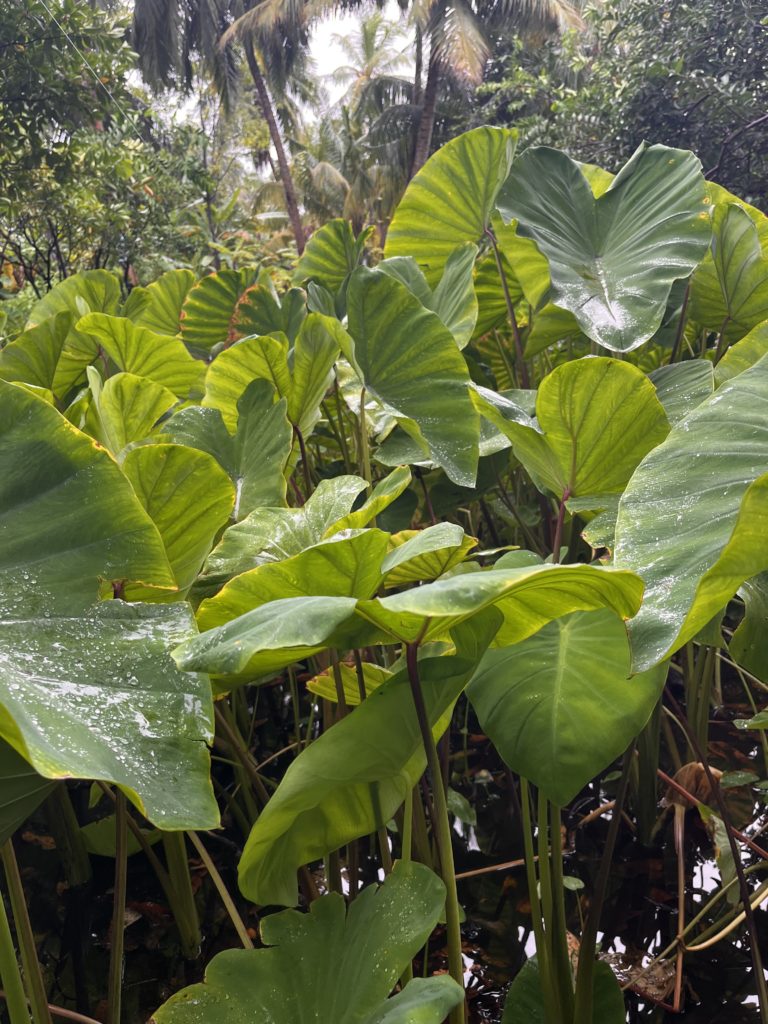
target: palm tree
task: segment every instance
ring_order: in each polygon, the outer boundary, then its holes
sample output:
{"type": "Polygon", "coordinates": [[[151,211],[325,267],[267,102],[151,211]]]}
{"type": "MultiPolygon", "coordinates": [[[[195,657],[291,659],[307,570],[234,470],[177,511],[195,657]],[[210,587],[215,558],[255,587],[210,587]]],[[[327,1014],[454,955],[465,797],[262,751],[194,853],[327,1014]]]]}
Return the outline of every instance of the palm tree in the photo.
{"type": "Polygon", "coordinates": [[[524,38],[553,34],[581,23],[577,7],[569,0],[414,0],[412,10],[416,26],[416,63],[415,94],[419,98],[421,107],[412,160],[411,176],[419,170],[429,156],[434,126],[441,79],[447,76],[470,85],[478,84],[482,79],[485,64],[492,51],[492,34],[514,30],[524,38]],[[430,42],[426,81],[422,93],[421,84],[421,55],[425,38],[430,42]]]}
{"type": "Polygon", "coordinates": [[[386,19],[381,11],[377,10],[367,16],[362,17],[357,30],[345,35],[334,34],[332,38],[349,62],[335,69],[330,76],[335,83],[349,87],[340,102],[349,109],[357,120],[378,117],[386,105],[409,98],[412,91],[412,82],[400,72],[405,71],[409,62],[403,47],[404,37],[401,25],[386,19]]]}
{"type": "Polygon", "coordinates": [[[198,57],[211,75],[226,108],[232,107],[239,77],[239,64],[232,45],[236,41],[242,43],[246,61],[255,89],[257,103],[268,128],[283,189],[286,207],[299,252],[304,251],[305,235],[295,189],[275,108],[274,93],[279,97],[303,77],[298,73],[307,56],[307,27],[304,18],[280,19],[270,24],[264,20],[247,18],[253,12],[245,6],[250,0],[135,0],[131,42],[139,55],[141,70],[147,82],[155,87],[175,87],[187,92],[191,89],[194,76],[194,58],[198,57]],[[269,85],[264,73],[263,68],[269,68],[269,85]]]}

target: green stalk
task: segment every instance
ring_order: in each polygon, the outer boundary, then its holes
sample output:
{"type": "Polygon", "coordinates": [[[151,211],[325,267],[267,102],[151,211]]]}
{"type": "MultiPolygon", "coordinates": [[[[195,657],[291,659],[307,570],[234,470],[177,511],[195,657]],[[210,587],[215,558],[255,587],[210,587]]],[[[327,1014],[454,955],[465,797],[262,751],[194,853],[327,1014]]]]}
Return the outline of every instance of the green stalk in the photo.
{"type": "Polygon", "coordinates": [[[194,959],[198,956],[202,940],[197,909],[192,888],[187,854],[183,832],[162,832],[162,841],[175,899],[171,907],[180,937],[182,954],[188,960],[194,959]]]}
{"type": "Polygon", "coordinates": [[[52,1024],[33,931],[27,909],[25,896],[12,841],[10,838],[0,849],[16,932],[19,943],[25,986],[35,1024],[52,1024]]]}
{"type": "MultiPolygon", "coordinates": [[[[366,389],[363,387],[361,392],[360,401],[360,408],[358,428],[359,432],[359,455],[360,474],[366,481],[368,485],[368,491],[370,494],[371,488],[372,478],[369,446],[365,406],[366,389]]],[[[375,517],[371,522],[375,527],[375,517]]]]}
{"type": "Polygon", "coordinates": [[[0,893],[0,975],[5,993],[5,999],[11,1024],[31,1024],[31,1021],[10,927],[3,898],[0,893]]]}
{"type": "Polygon", "coordinates": [[[531,911],[531,919],[535,939],[541,991],[547,1021],[560,1021],[559,1010],[554,995],[551,958],[545,933],[536,870],[536,858],[534,853],[529,784],[521,775],[520,779],[521,789],[520,800],[521,804],[525,865],[531,911]]]}
{"type": "Polygon", "coordinates": [[[125,912],[127,891],[127,810],[126,799],[123,793],[118,790],[117,795],[115,822],[115,873],[110,956],[108,976],[107,1011],[108,1024],[120,1024],[124,961],[125,912]]]}
{"type": "Polygon", "coordinates": [[[228,890],[220,874],[208,852],[197,834],[193,831],[187,831],[186,834],[203,862],[225,907],[244,949],[254,949],[253,944],[246,927],[228,890]]]}
{"type": "MultiPolygon", "coordinates": [[[[435,814],[432,824],[436,838],[442,878],[446,889],[446,928],[447,932],[449,972],[452,978],[463,988],[463,965],[461,944],[460,913],[456,883],[449,815],[440,762],[421,687],[418,665],[418,642],[406,645],[406,660],[410,685],[432,785],[433,801],[435,814]]],[[[465,1016],[464,1004],[461,1004],[452,1011],[450,1018],[451,1024],[464,1024],[465,1016]]]]}
{"type": "Polygon", "coordinates": [[[563,984],[557,952],[557,941],[548,833],[549,816],[548,811],[548,802],[542,791],[537,791],[538,859],[540,890],[540,902],[547,955],[550,966],[550,980],[553,998],[556,1004],[557,1020],[566,1022],[567,1018],[565,1014],[563,984]]]}
{"type": "Polygon", "coordinates": [[[568,949],[565,904],[565,889],[563,881],[563,859],[560,808],[544,800],[545,806],[549,807],[551,860],[552,872],[553,924],[552,941],[553,961],[558,980],[561,1002],[565,1009],[564,1020],[572,1019],[574,1000],[573,978],[568,949]]]}

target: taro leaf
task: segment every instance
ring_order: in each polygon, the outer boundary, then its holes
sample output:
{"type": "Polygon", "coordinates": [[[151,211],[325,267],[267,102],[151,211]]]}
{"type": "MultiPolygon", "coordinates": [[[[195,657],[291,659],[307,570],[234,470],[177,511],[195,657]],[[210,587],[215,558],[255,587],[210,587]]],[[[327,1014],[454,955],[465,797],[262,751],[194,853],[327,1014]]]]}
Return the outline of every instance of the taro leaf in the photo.
{"type": "Polygon", "coordinates": [[[206,369],[204,362],[191,356],[181,341],[174,337],[155,333],[144,327],[137,326],[128,319],[100,313],[92,313],[80,319],[77,325],[78,331],[93,338],[119,369],[155,382],[167,388],[180,398],[187,398],[191,392],[202,392],[202,384],[206,369]]]}
{"type": "MultiPolygon", "coordinates": [[[[541,991],[538,964],[535,959],[529,959],[516,977],[508,991],[501,1024],[555,1024],[547,1018],[541,991]]],[[[622,991],[614,974],[609,965],[598,961],[593,965],[593,1001],[592,1018],[593,1024],[625,1024],[626,1013],[622,991]]]]}
{"type": "Polygon", "coordinates": [[[51,792],[56,783],[44,778],[37,772],[6,742],[0,739],[0,845],[4,844],[51,792]]]}
{"type": "Polygon", "coordinates": [[[389,536],[381,531],[373,529],[356,532],[351,536],[344,535],[315,544],[299,554],[279,561],[266,563],[235,577],[213,597],[202,602],[198,612],[198,619],[201,629],[208,630],[237,618],[247,612],[278,599],[316,595],[326,595],[367,598],[375,593],[382,580],[381,565],[387,551],[389,536]]]}
{"type": "MultiPolygon", "coordinates": [[[[361,702],[360,684],[356,667],[340,661],[339,669],[345,700],[348,706],[358,706],[361,702]]],[[[338,703],[338,695],[332,666],[319,673],[307,682],[307,688],[313,693],[334,703],[338,703]]],[[[373,663],[362,662],[361,665],[365,695],[369,695],[391,676],[392,672],[373,663]]]]}
{"type": "Polygon", "coordinates": [[[326,537],[345,529],[361,528],[365,526],[392,504],[406,489],[411,481],[411,472],[407,466],[399,466],[376,484],[372,492],[361,507],[349,513],[329,526],[324,535],[326,537]]]}
{"type": "Polygon", "coordinates": [[[167,652],[195,629],[188,605],[130,605],[118,600],[95,604],[101,581],[135,581],[171,591],[176,586],[159,534],[114,461],[92,439],[73,428],[55,409],[11,384],[0,383],[0,501],[3,541],[0,550],[0,734],[46,778],[79,777],[117,782],[151,820],[165,828],[212,827],[219,818],[210,785],[207,743],[213,731],[209,680],[177,671],[167,652]]]}
{"type": "Polygon", "coordinates": [[[277,398],[287,398],[290,391],[290,374],[288,366],[288,339],[283,336],[258,336],[244,339],[218,355],[208,369],[205,381],[205,395],[201,405],[219,410],[228,430],[234,433],[238,420],[238,402],[250,383],[255,380],[268,381],[273,388],[277,398]]]}
{"type": "Polygon", "coordinates": [[[255,271],[249,267],[237,271],[225,269],[204,277],[189,290],[183,304],[180,320],[182,340],[195,349],[208,350],[217,345],[234,341],[240,336],[235,325],[235,316],[238,302],[242,294],[254,281],[255,271]]]}
{"type": "Polygon", "coordinates": [[[570,612],[608,607],[622,618],[629,618],[639,607],[642,590],[641,580],[633,574],[589,565],[554,565],[550,563],[517,568],[497,569],[445,578],[395,595],[358,602],[357,613],[402,642],[412,643],[419,639],[423,642],[442,637],[446,632],[490,605],[496,605],[505,617],[494,643],[497,647],[525,640],[552,620],[570,612]]]}
{"type": "MultiPolygon", "coordinates": [[[[240,888],[248,898],[262,904],[294,905],[297,901],[296,868],[386,824],[423,773],[426,761],[406,671],[402,670],[382,685],[350,714],[317,739],[294,760],[251,831],[239,867],[240,888]]],[[[450,722],[451,710],[499,623],[498,614],[490,613],[454,632],[457,654],[419,659],[420,676],[429,720],[438,738],[450,722]]]]}
{"type": "Polygon", "coordinates": [[[604,610],[571,614],[553,621],[516,646],[487,650],[467,690],[481,726],[509,767],[533,782],[559,807],[568,804],[588,781],[620,755],[646,723],[660,695],[666,675],[666,666],[659,666],[630,679],[630,654],[625,625],[611,612],[604,610]]]}
{"type": "Polygon", "coordinates": [[[94,367],[88,367],[87,372],[93,397],[86,418],[86,424],[89,432],[100,441],[118,458],[126,446],[149,436],[155,425],[177,402],[177,398],[170,390],[155,382],[127,373],[119,373],[102,383],[94,367]]]}
{"type": "Polygon", "coordinates": [[[123,314],[131,319],[137,326],[146,328],[157,334],[175,336],[180,333],[181,311],[186,297],[195,282],[195,274],[189,269],[174,269],[166,272],[145,288],[140,287],[134,288],[123,310],[123,314]]]}
{"type": "Polygon", "coordinates": [[[756,327],[738,342],[728,348],[721,360],[717,364],[714,371],[715,381],[718,387],[722,384],[751,366],[761,358],[768,353],[768,321],[756,327]]]}
{"type": "Polygon", "coordinates": [[[729,645],[729,653],[740,666],[764,682],[768,684],[768,631],[766,627],[768,620],[768,573],[764,572],[745,582],[739,592],[745,603],[745,615],[735,632],[729,645]]]}
{"type": "Polygon", "coordinates": [[[516,160],[497,201],[504,220],[518,219],[518,233],[533,239],[550,264],[552,303],[572,312],[585,335],[612,351],[630,351],[650,339],[660,326],[673,281],[687,277],[704,257],[711,234],[708,213],[709,200],[698,159],[688,152],[657,145],[642,144],[602,195],[596,200],[578,164],[564,153],[545,147],[531,148],[516,160]]]}
{"type": "MultiPolygon", "coordinates": [[[[221,528],[227,523],[234,504],[234,489],[229,477],[212,456],[200,450],[182,445],[157,444],[142,446],[129,451],[121,466],[143,506],[159,530],[179,591],[184,592],[192,585],[221,528]]],[[[137,600],[136,588],[128,587],[125,595],[131,600],[137,600]]],[[[146,600],[150,595],[143,589],[140,596],[146,600]]]]}
{"type": "Polygon", "coordinates": [[[768,317],[768,256],[762,252],[757,229],[750,215],[737,203],[717,203],[713,215],[712,259],[703,263],[691,281],[691,316],[699,324],[717,332],[728,342],[735,342],[768,317]]]}
{"type": "Polygon", "coordinates": [[[489,226],[497,195],[509,171],[517,135],[514,130],[484,126],[469,131],[450,141],[431,157],[412,180],[398,206],[388,231],[385,256],[414,256],[431,287],[435,287],[451,254],[463,242],[481,243],[489,226]]]}
{"type": "Polygon", "coordinates": [[[636,571],[647,585],[641,610],[629,626],[634,671],[645,669],[666,657],[692,637],[720,611],[745,580],[768,568],[768,551],[764,542],[768,525],[768,357],[764,357],[753,366],[727,382],[672,429],[671,434],[640,463],[620,501],[616,535],[615,565],[636,571]]]}
{"type": "Polygon", "coordinates": [[[564,340],[582,337],[580,328],[573,314],[552,304],[548,303],[538,312],[531,316],[527,333],[525,339],[524,354],[526,358],[531,358],[555,343],[564,340]]]}
{"type": "Polygon", "coordinates": [[[72,323],[72,314],[66,310],[52,316],[33,327],[29,328],[0,350],[0,378],[10,382],[21,382],[48,389],[52,387],[58,361],[72,323]]]}
{"type": "Polygon", "coordinates": [[[234,482],[236,497],[233,515],[238,520],[245,518],[253,509],[262,506],[279,506],[285,504],[286,486],[284,470],[291,451],[292,431],[286,417],[286,400],[274,401],[274,390],[267,380],[254,380],[246,389],[237,403],[238,417],[236,434],[229,433],[218,409],[196,407],[184,409],[174,415],[164,426],[164,438],[204,451],[213,456],[234,482]]]}
{"type": "Polygon", "coordinates": [[[665,437],[669,429],[667,418],[651,383],[640,370],[628,363],[605,357],[590,357],[562,364],[546,377],[539,388],[536,401],[537,425],[514,403],[485,389],[476,389],[473,398],[483,414],[512,441],[514,451],[540,489],[549,490],[559,498],[621,491],[642,458],[665,437]]]}
{"type": "Polygon", "coordinates": [[[656,389],[657,396],[665,411],[671,425],[680,421],[693,409],[712,394],[715,382],[712,363],[707,360],[695,359],[684,362],[671,364],[660,367],[649,374],[650,379],[656,389]]]}
{"type": "MultiPolygon", "coordinates": [[[[63,311],[69,312],[73,318],[73,323],[88,311],[116,314],[120,300],[120,286],[116,274],[103,270],[90,270],[78,273],[58,283],[33,306],[26,325],[28,329],[63,311]]],[[[52,388],[57,397],[63,398],[72,387],[84,379],[86,366],[93,362],[98,353],[98,346],[92,337],[81,332],[72,325],[68,334],[57,367],[52,388]]]]}
{"type": "Polygon", "coordinates": [[[408,433],[425,439],[433,458],[453,481],[464,486],[474,486],[478,461],[479,418],[468,394],[469,375],[466,364],[450,333],[435,314],[425,309],[403,284],[380,272],[359,268],[351,277],[348,290],[349,330],[354,342],[353,364],[364,384],[399,420],[408,433]]]}
{"type": "Polygon", "coordinates": [[[355,238],[351,225],[346,219],[336,218],[327,222],[311,236],[294,272],[294,283],[303,284],[309,281],[317,282],[335,295],[341,290],[349,276],[359,264],[365,243],[373,229],[369,228],[355,238]]]}
{"type": "Polygon", "coordinates": [[[344,332],[337,320],[314,313],[306,317],[288,359],[291,372],[291,386],[288,398],[288,418],[305,438],[309,436],[319,416],[320,405],[332,382],[333,368],[340,351],[339,336],[344,332]]]}
{"type": "Polygon", "coordinates": [[[262,918],[261,936],[268,949],[228,950],[216,955],[206,969],[205,981],[178,992],[153,1015],[154,1024],[218,1024],[225,1019],[232,1024],[268,1021],[272,1024],[313,1024],[317,1021],[349,1024],[439,1024],[464,997],[461,988],[446,975],[410,981],[399,995],[388,998],[398,979],[436,925],[446,892],[440,880],[425,865],[399,862],[380,887],[367,886],[347,909],[342,895],[328,894],[313,902],[307,914],[289,910],[262,918]]]}
{"type": "Polygon", "coordinates": [[[268,285],[257,283],[246,290],[239,300],[234,319],[234,327],[239,336],[260,335],[283,332],[293,344],[306,314],[305,294],[299,289],[293,288],[280,297],[268,285]]]}
{"type": "Polygon", "coordinates": [[[435,579],[463,561],[467,553],[478,544],[476,539],[465,535],[461,527],[448,523],[441,523],[420,531],[406,531],[404,535],[397,535],[391,540],[398,545],[386,556],[381,567],[385,577],[384,585],[388,587],[403,586],[411,583],[435,579]]]}

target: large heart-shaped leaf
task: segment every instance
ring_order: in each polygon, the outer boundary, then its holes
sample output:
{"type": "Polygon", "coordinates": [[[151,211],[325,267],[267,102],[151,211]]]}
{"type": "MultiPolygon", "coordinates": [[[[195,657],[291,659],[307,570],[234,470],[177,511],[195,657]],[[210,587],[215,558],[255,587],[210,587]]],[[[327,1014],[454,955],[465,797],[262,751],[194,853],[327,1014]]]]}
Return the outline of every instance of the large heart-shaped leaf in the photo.
{"type": "Polygon", "coordinates": [[[238,402],[250,383],[255,380],[267,381],[271,386],[277,398],[288,398],[291,386],[288,358],[289,343],[285,335],[248,337],[222,352],[211,364],[206,375],[203,406],[218,409],[228,430],[234,433],[238,420],[238,402]]]}
{"type": "Polygon", "coordinates": [[[78,331],[93,338],[120,370],[151,380],[167,388],[180,398],[186,398],[194,391],[201,392],[206,367],[203,362],[191,356],[181,341],[174,337],[155,333],[144,327],[137,326],[129,319],[98,313],[91,313],[79,320],[77,326],[78,331]]]}
{"type": "Polygon", "coordinates": [[[230,343],[241,336],[235,325],[238,300],[254,280],[255,271],[249,267],[237,271],[226,269],[205,276],[192,287],[187,294],[182,308],[180,321],[182,340],[195,349],[208,350],[219,344],[230,343]]]}
{"type": "Polygon", "coordinates": [[[736,341],[768,317],[768,254],[761,249],[757,228],[748,213],[737,203],[718,203],[713,214],[712,259],[704,262],[692,279],[691,296],[691,317],[703,326],[716,331],[728,342],[736,341]]]}
{"type": "Polygon", "coordinates": [[[485,389],[477,389],[473,396],[482,413],[512,441],[514,451],[537,484],[561,498],[601,493],[620,492],[643,457],[668,434],[669,423],[652,384],[640,370],[628,363],[605,357],[590,357],[562,364],[546,377],[539,388],[536,399],[537,423],[525,415],[514,402],[485,389]]]}
{"type": "Polygon", "coordinates": [[[760,359],[768,353],[768,320],[753,329],[739,341],[729,347],[714,369],[715,382],[719,386],[755,364],[760,359]]]}
{"type": "Polygon", "coordinates": [[[649,378],[655,387],[657,396],[671,424],[677,423],[686,416],[689,412],[712,394],[715,384],[715,378],[712,364],[709,360],[694,359],[684,362],[665,365],[650,373],[649,378]]]}
{"type": "Polygon", "coordinates": [[[92,398],[86,416],[85,428],[118,458],[127,445],[147,438],[159,420],[177,404],[177,398],[170,390],[155,382],[129,373],[119,373],[102,382],[95,368],[88,366],[87,372],[92,398]]]}
{"type": "Polygon", "coordinates": [[[618,757],[645,725],[659,697],[667,673],[664,665],[630,679],[630,654],[625,625],[612,613],[604,610],[575,613],[553,621],[518,645],[487,650],[467,690],[483,729],[510,768],[534,782],[550,800],[561,806],[568,804],[595,775],[618,757]]]}
{"type": "Polygon", "coordinates": [[[325,287],[334,295],[342,289],[349,276],[359,264],[365,243],[372,230],[368,228],[355,239],[350,222],[340,217],[329,221],[316,231],[310,238],[294,272],[294,282],[300,284],[313,281],[325,287]]]}
{"type": "Polygon", "coordinates": [[[468,395],[469,375],[466,364],[450,333],[435,313],[428,311],[402,283],[382,273],[360,268],[351,276],[348,291],[349,331],[354,341],[353,351],[346,353],[366,387],[397,417],[406,430],[425,441],[434,460],[453,481],[463,486],[474,486],[478,462],[479,418],[468,395]]]}
{"type": "Polygon", "coordinates": [[[278,1024],[314,1024],[319,1021],[352,1024],[439,1024],[464,997],[460,986],[445,976],[410,981],[398,996],[388,998],[400,975],[427,939],[440,914],[445,891],[439,879],[423,865],[398,863],[380,887],[370,886],[363,890],[347,910],[343,897],[332,893],[312,902],[308,915],[291,910],[263,918],[260,935],[268,949],[226,951],[218,954],[207,967],[204,982],[178,992],[152,1016],[156,1024],[217,1024],[225,1018],[233,1024],[245,1024],[257,1020],[278,1024]]]}
{"type": "Polygon", "coordinates": [[[212,732],[210,687],[207,678],[179,673],[167,653],[195,629],[188,605],[128,605],[121,601],[96,602],[101,584],[139,582],[172,592],[176,585],[160,535],[112,458],[86,435],[75,430],[53,407],[11,384],[0,385],[0,500],[2,540],[0,551],[0,734],[44,776],[96,778],[118,783],[146,815],[167,828],[210,827],[218,817],[209,780],[208,742],[212,732]]]}
{"type": "Polygon", "coordinates": [[[28,329],[0,350],[0,378],[10,382],[24,382],[38,387],[51,389],[54,379],[59,358],[72,323],[72,314],[65,310],[28,329]]]}
{"type": "Polygon", "coordinates": [[[157,334],[175,336],[180,332],[181,312],[186,296],[195,282],[195,274],[189,269],[174,269],[166,272],[145,288],[139,287],[134,288],[123,310],[123,314],[131,319],[137,326],[144,327],[157,334]]]}
{"type": "MultiPolygon", "coordinates": [[[[426,759],[407,675],[404,669],[381,685],[349,715],[307,747],[289,767],[277,789],[251,831],[239,868],[241,891],[256,902],[294,905],[297,900],[296,868],[386,824],[425,769],[426,759]]],[[[451,710],[498,625],[498,613],[488,614],[454,632],[457,654],[419,660],[420,677],[429,720],[438,738],[449,724],[451,710]]]]}
{"type": "Polygon", "coordinates": [[[463,242],[481,243],[489,226],[498,193],[509,172],[517,136],[513,130],[483,126],[472,130],[450,141],[431,157],[411,181],[397,208],[388,232],[385,250],[385,256],[414,256],[432,288],[436,285],[451,254],[463,242]]]}
{"type": "Polygon", "coordinates": [[[635,670],[651,667],[693,636],[722,609],[744,580],[768,568],[768,552],[764,542],[768,519],[768,359],[764,358],[727,382],[674,427],[668,437],[640,463],[620,501],[616,532],[615,565],[636,571],[647,584],[642,607],[629,626],[635,670]]]}
{"type": "Polygon", "coordinates": [[[497,202],[504,219],[518,219],[518,233],[533,239],[550,264],[552,302],[573,313],[585,335],[612,351],[629,351],[651,338],[660,325],[673,281],[687,277],[705,256],[710,237],[709,203],[699,161],[691,153],[662,146],[643,144],[617,175],[609,187],[597,200],[578,164],[562,152],[544,147],[528,149],[514,164],[497,202]]]}
{"type": "Polygon", "coordinates": [[[303,321],[307,314],[305,293],[299,289],[292,288],[282,295],[278,296],[271,282],[258,283],[247,289],[239,299],[233,322],[234,328],[240,336],[259,334],[284,333],[293,344],[303,321]]]}

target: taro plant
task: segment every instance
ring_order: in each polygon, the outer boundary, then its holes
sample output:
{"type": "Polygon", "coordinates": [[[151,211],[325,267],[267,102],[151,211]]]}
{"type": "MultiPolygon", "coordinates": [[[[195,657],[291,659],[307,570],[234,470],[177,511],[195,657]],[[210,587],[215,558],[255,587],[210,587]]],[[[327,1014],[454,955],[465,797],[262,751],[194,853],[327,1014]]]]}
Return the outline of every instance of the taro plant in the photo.
{"type": "Polygon", "coordinates": [[[143,852],[173,912],[185,957],[197,959],[202,936],[185,833],[244,947],[211,958],[203,981],[172,996],[155,1014],[159,1024],[251,1016],[255,1007],[272,1020],[465,1021],[462,877],[455,861],[469,767],[469,720],[489,745],[525,856],[525,880],[535,951],[508,989],[503,1020],[615,1024],[626,1019],[622,987],[679,1010],[692,957],[717,942],[748,945],[762,1021],[768,1011],[754,912],[766,890],[754,880],[762,848],[733,822],[720,770],[710,766],[710,713],[729,673],[751,704],[742,724],[760,738],[766,721],[756,698],[768,683],[765,638],[768,506],[768,219],[705,179],[693,153],[644,144],[616,175],[541,147],[516,156],[514,132],[480,127],[449,143],[426,163],[404,194],[379,262],[344,221],[331,221],[313,236],[281,295],[263,267],[195,277],[178,269],[127,296],[109,271],[93,271],[65,280],[34,306],[26,329],[0,351],[0,773],[0,828],[13,923],[0,917],[0,970],[13,1024],[47,1021],[47,995],[15,865],[13,833],[43,801],[70,886],[88,875],[88,849],[115,859],[113,935],[106,990],[112,1022],[121,1012],[122,937],[129,849],[143,852]],[[624,811],[634,814],[643,843],[659,842],[658,772],[715,835],[722,886],[691,915],[682,829],[675,829],[679,889],[671,939],[628,965],[597,943],[624,811]],[[563,829],[584,792],[611,816],[586,903],[575,904],[563,829]],[[229,851],[239,848],[236,895],[200,833],[223,820],[229,851]],[[83,822],[64,780],[95,781],[106,832],[83,822]],[[445,939],[447,974],[432,977],[426,949],[435,930],[445,939]],[[288,739],[258,762],[259,719],[288,739]],[[701,772],[698,790],[662,770],[669,763],[701,772]],[[611,803],[599,803],[605,773],[620,763],[611,803]],[[249,907],[261,908],[260,949],[254,949],[249,907]],[[645,978],[655,971],[672,983],[651,996],[645,978]]]}

